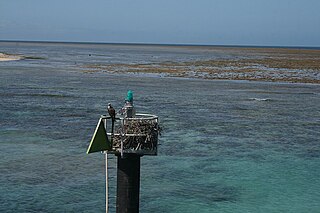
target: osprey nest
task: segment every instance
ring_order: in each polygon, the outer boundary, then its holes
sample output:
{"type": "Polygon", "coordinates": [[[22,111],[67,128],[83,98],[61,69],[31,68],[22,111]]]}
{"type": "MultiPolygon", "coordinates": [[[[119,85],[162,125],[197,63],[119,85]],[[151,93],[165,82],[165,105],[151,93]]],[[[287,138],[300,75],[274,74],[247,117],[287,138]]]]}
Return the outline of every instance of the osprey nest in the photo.
{"type": "Polygon", "coordinates": [[[127,119],[122,125],[115,129],[115,133],[113,137],[113,148],[117,150],[117,149],[121,149],[121,141],[123,141],[123,149],[138,150],[149,150],[151,151],[157,148],[158,136],[161,132],[161,129],[158,124],[155,120],[127,119]]]}

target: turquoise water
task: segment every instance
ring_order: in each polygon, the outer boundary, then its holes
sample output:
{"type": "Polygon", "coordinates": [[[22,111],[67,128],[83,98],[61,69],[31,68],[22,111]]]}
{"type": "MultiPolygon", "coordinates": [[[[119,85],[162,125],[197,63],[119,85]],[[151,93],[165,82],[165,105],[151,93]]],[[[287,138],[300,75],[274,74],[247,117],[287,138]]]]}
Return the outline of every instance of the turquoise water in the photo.
{"type": "MultiPolygon", "coordinates": [[[[104,156],[100,153],[85,155],[86,149],[100,115],[106,113],[107,102],[111,102],[117,108],[121,108],[127,89],[133,90],[137,111],[159,115],[163,133],[160,139],[159,153],[157,157],[146,156],[142,158],[140,210],[144,212],[319,212],[320,206],[320,127],[320,85],[302,84],[268,83],[237,81],[222,81],[126,75],[113,75],[101,72],[95,73],[85,73],[80,65],[88,63],[107,63],[163,60],[189,60],[197,58],[233,57],[222,51],[207,51],[193,50],[176,47],[128,46],[101,45],[0,43],[0,51],[42,57],[46,59],[0,62],[0,212],[104,212],[105,198],[104,156]]],[[[110,155],[110,210],[115,213],[115,202],[116,158],[110,155]]]]}

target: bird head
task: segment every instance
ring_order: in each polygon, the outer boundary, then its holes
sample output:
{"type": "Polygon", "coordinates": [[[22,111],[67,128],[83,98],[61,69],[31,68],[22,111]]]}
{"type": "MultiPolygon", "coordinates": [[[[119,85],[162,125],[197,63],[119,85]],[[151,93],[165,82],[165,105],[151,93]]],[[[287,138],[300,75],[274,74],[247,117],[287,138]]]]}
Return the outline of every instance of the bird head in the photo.
{"type": "Polygon", "coordinates": [[[112,107],[111,103],[108,103],[108,108],[112,107]]]}

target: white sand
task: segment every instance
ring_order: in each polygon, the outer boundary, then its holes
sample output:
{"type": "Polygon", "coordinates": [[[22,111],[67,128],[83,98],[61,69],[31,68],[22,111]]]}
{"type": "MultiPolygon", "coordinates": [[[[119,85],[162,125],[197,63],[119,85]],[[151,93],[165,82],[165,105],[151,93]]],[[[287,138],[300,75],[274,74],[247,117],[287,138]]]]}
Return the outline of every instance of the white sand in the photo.
{"type": "Polygon", "coordinates": [[[0,62],[3,61],[10,61],[19,60],[23,58],[20,56],[14,55],[10,55],[2,53],[0,53],[0,62]]]}

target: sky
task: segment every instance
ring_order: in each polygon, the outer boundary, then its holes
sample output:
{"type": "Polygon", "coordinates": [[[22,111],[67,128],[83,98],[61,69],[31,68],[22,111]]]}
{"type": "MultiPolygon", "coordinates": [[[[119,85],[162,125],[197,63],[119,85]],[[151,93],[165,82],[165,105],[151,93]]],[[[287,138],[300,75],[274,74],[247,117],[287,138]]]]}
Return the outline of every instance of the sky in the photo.
{"type": "Polygon", "coordinates": [[[157,0],[29,0],[0,0],[0,40],[54,41],[79,42],[128,43],[186,44],[229,45],[287,46],[320,46],[320,0],[157,0]]]}

